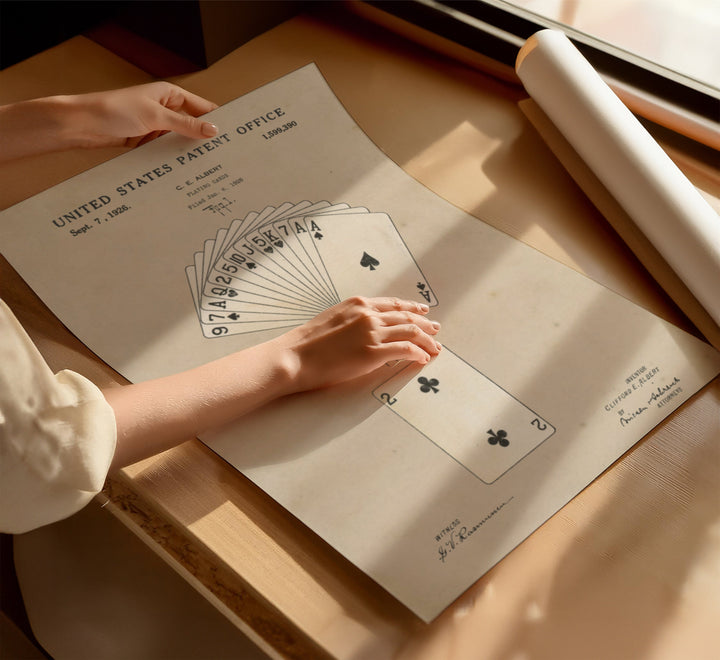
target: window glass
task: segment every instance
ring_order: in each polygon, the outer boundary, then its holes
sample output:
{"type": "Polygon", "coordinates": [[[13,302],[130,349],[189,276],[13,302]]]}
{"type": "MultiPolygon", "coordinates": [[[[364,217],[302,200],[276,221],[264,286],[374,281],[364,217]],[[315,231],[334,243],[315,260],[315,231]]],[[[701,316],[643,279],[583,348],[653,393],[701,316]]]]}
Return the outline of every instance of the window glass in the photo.
{"type": "Polygon", "coordinates": [[[598,40],[719,90],[720,88],[720,0],[513,0],[496,4],[513,6],[543,18],[563,24],[598,40]]]}

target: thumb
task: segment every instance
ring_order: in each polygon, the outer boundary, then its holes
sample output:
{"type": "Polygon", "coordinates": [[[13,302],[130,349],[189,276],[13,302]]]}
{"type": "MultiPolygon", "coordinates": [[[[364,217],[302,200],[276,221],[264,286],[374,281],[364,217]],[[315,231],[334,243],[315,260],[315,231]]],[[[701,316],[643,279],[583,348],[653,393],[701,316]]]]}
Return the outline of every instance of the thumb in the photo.
{"type": "Polygon", "coordinates": [[[177,112],[163,107],[163,111],[159,117],[159,125],[155,128],[158,130],[170,130],[190,138],[202,138],[213,137],[218,134],[218,128],[213,124],[200,118],[178,113],[177,112]]]}

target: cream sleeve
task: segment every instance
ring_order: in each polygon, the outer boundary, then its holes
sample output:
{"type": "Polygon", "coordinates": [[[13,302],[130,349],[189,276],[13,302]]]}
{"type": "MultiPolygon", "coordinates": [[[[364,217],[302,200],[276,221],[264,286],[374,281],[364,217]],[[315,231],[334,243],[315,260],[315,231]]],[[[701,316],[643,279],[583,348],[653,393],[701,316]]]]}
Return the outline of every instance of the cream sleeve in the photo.
{"type": "Polygon", "coordinates": [[[98,388],[85,378],[67,369],[54,375],[32,342],[8,307],[0,299],[0,532],[19,533],[68,517],[86,505],[102,488],[115,450],[116,432],[114,413],[98,388]]]}

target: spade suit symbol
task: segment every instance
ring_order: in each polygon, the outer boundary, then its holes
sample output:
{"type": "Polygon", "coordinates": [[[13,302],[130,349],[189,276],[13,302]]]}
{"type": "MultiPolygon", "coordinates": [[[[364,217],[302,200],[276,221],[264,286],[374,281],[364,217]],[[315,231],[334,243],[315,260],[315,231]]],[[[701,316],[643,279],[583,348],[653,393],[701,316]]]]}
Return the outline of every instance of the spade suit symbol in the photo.
{"type": "Polygon", "coordinates": [[[359,264],[363,267],[368,267],[371,271],[376,269],[376,267],[380,265],[380,262],[366,252],[363,252],[363,255],[359,264]]]}

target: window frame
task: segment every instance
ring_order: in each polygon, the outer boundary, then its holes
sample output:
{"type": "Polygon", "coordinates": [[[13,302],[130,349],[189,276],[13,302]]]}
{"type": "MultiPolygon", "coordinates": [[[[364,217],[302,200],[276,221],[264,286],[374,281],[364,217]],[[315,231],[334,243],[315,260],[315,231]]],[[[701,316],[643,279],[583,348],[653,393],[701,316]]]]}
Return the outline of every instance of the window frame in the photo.
{"type": "Polygon", "coordinates": [[[662,104],[679,108],[682,113],[696,116],[707,122],[717,123],[720,119],[720,91],[711,86],[660,66],[565,25],[537,15],[499,0],[364,0],[365,4],[467,49],[513,70],[518,51],[527,38],[539,30],[550,28],[562,30],[592,65],[608,82],[613,81],[656,99],[662,104]]]}

